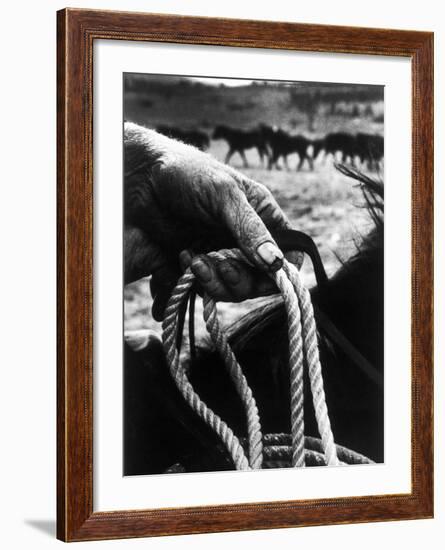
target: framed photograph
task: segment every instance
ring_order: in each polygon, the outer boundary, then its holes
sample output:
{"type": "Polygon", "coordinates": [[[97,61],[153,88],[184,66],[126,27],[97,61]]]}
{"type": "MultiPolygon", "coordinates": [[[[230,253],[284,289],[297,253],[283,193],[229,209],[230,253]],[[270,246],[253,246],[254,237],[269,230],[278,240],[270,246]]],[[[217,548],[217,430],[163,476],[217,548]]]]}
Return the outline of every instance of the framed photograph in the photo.
{"type": "Polygon", "coordinates": [[[423,32],[67,9],[58,12],[58,538],[65,541],[89,540],[424,518],[433,517],[433,300],[433,33],[423,32]]]}

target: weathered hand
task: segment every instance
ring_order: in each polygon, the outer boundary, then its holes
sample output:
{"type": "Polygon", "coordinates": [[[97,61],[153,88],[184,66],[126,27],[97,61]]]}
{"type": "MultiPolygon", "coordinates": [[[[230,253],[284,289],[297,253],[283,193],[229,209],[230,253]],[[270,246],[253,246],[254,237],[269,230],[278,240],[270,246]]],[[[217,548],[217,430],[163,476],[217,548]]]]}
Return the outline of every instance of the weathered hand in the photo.
{"type": "Polygon", "coordinates": [[[167,300],[182,270],[190,266],[204,290],[218,300],[237,301],[272,292],[273,286],[265,272],[281,268],[283,257],[269,231],[291,227],[288,220],[267,188],[201,151],[134,124],[126,122],[124,135],[125,157],[125,185],[124,189],[125,213],[125,280],[128,282],[152,274],[153,316],[160,320],[167,300]],[[238,246],[256,267],[263,271],[263,275],[233,260],[215,263],[202,254],[209,251],[238,246]]]}

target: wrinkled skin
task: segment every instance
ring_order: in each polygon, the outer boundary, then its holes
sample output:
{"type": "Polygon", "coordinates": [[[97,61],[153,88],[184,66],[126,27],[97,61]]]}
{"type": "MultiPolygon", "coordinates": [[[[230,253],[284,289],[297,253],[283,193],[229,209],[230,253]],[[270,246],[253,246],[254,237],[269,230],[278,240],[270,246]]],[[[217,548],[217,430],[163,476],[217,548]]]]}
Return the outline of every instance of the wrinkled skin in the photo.
{"type": "MultiPolygon", "coordinates": [[[[290,228],[288,220],[267,188],[199,150],[132,123],[126,123],[124,133],[125,160],[124,175],[125,230],[124,234],[125,256],[125,283],[130,282],[152,274],[153,316],[160,321],[170,293],[182,271],[190,266],[202,289],[218,300],[238,301],[274,292],[274,286],[267,273],[281,268],[283,256],[272,236],[275,230],[290,228]],[[259,271],[234,260],[214,261],[204,255],[207,251],[239,247],[259,271]]],[[[297,253],[288,258],[298,264],[302,260],[297,253]]]]}

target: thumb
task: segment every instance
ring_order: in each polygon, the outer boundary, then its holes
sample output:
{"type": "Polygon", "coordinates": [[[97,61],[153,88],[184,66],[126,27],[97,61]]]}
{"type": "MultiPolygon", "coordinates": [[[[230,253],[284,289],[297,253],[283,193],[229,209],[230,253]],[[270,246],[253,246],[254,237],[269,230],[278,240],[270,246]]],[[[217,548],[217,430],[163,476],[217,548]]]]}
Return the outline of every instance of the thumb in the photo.
{"type": "Polygon", "coordinates": [[[257,213],[248,201],[246,195],[235,185],[230,185],[227,190],[227,196],[224,197],[222,208],[222,217],[228,229],[236,240],[239,247],[253,263],[256,266],[262,269],[274,272],[281,268],[283,263],[283,255],[269,231],[257,213]]]}

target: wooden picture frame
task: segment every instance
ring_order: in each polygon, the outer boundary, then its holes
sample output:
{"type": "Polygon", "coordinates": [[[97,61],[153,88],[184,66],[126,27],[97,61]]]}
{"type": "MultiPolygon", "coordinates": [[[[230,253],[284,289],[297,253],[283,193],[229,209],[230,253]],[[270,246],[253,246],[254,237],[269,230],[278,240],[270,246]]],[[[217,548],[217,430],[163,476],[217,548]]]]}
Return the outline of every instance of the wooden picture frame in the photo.
{"type": "Polygon", "coordinates": [[[190,17],[151,14],[65,9],[57,13],[58,49],[57,57],[58,226],[58,402],[57,537],[63,541],[89,540],[228,531],[425,518],[433,517],[433,246],[433,33],[424,32],[190,17]],[[411,493],[400,494],[180,508],[93,512],[93,247],[93,163],[92,158],[93,102],[92,91],[93,69],[93,42],[99,40],[147,41],[307,51],[407,57],[412,61],[412,361],[411,493]]]}

